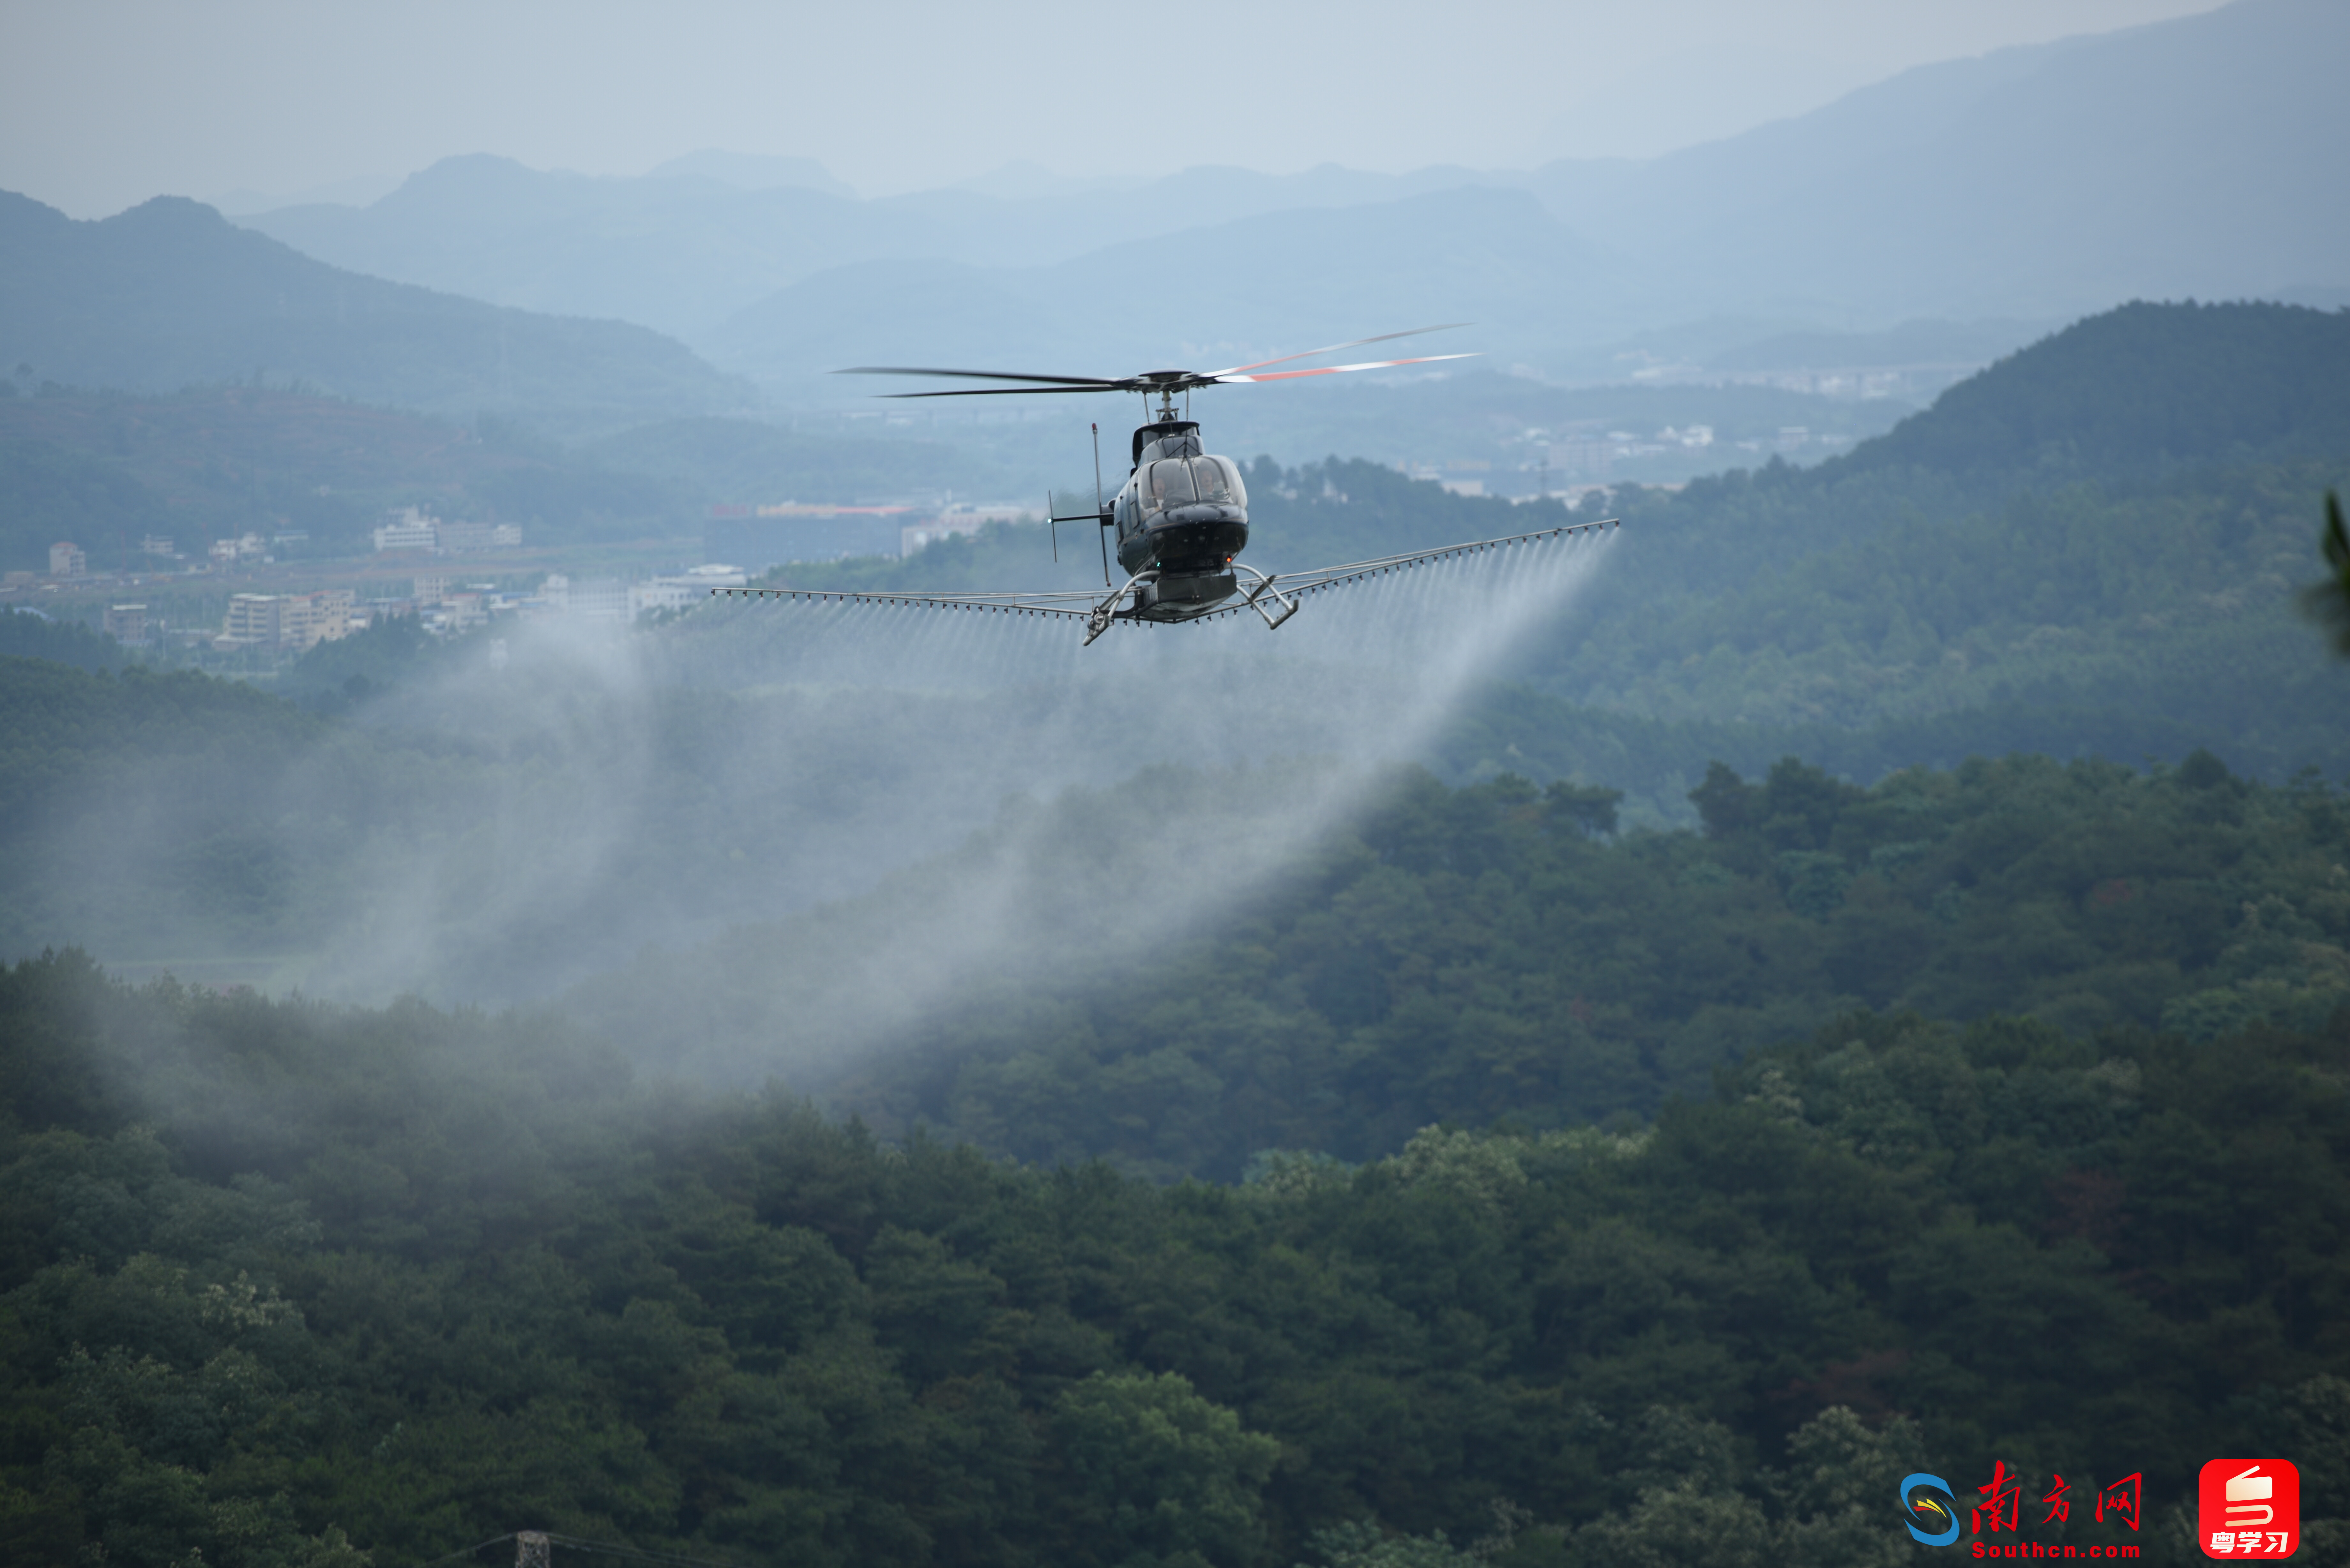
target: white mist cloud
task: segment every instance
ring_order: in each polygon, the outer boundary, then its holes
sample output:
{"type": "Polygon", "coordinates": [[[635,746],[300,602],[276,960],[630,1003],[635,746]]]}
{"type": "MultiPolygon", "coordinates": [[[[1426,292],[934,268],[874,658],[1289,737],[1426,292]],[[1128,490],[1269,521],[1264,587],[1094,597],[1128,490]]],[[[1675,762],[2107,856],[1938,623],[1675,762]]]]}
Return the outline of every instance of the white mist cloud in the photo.
{"type": "Polygon", "coordinates": [[[640,1064],[709,1079],[808,1078],[953,1014],[1016,1019],[1080,983],[1112,983],[1226,921],[1363,806],[1383,764],[1427,754],[1436,731],[1533,631],[1568,615],[1612,547],[1609,535],[1587,534],[1460,556],[1311,597],[1276,633],[1251,616],[1193,626],[1115,628],[1088,649],[1076,621],[858,605],[725,601],[650,632],[537,622],[507,636],[502,659],[485,641],[286,753],[224,748],[167,774],[118,777],[66,853],[91,926],[130,946],[95,956],[332,1001],[532,1003],[567,995],[640,1064]]]}
{"type": "MultiPolygon", "coordinates": [[[[1383,763],[1421,755],[1436,730],[1534,628],[1568,614],[1606,556],[1607,535],[1586,536],[1440,562],[1314,597],[1275,634],[1251,618],[1188,627],[1118,628],[1087,649],[1066,622],[866,606],[756,604],[716,611],[702,623],[692,658],[743,680],[785,666],[815,681],[851,674],[942,692],[1016,694],[1000,711],[1021,715],[993,747],[934,746],[910,740],[899,808],[941,826],[988,812],[988,829],[952,855],[898,871],[873,897],[825,917],[741,930],[698,954],[654,962],[589,992],[622,1046],[661,1069],[750,1081],[837,1072],[845,1057],[917,1034],[935,1014],[997,1011],[1008,1024],[1087,976],[1106,985],[1211,929],[1363,806],[1383,763]],[[1053,807],[994,805],[1006,795],[1035,802],[1074,788],[1053,807]]],[[[909,845],[879,839],[865,845],[878,867],[909,845]]],[[[771,824],[773,832],[837,833],[834,824],[771,824]]]]}

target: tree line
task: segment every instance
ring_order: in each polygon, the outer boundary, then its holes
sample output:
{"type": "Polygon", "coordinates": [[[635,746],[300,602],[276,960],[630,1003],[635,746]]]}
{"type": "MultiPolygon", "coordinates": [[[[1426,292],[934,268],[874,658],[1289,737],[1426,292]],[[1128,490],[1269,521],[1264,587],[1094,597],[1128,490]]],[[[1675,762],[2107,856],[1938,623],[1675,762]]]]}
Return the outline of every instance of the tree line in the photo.
{"type": "Polygon", "coordinates": [[[2261,1023],[2205,1041],[2130,1026],[2092,1037],[2011,1015],[1960,1025],[1866,1011],[1723,1068],[1708,1092],[1607,1129],[1428,1127],[1359,1164],[1309,1149],[1265,1152],[1239,1183],[1154,1182],[1098,1163],[1025,1165],[919,1134],[889,1142],[780,1090],[712,1096],[633,1075],[613,1048],[546,1015],[354,1009],[111,981],[70,951],[0,972],[0,1545],[13,1560],[328,1565],[421,1563],[520,1527],[726,1563],[1077,1564],[1081,1568],[1596,1568],[1611,1563],[1890,1564],[1912,1553],[1894,1484],[1914,1470],[1947,1477],[1968,1503],[1997,1466],[2027,1484],[2024,1540],[2142,1546],[2147,1561],[2188,1563],[2191,1478],[2213,1453],[2285,1453],[2303,1468],[2312,1554],[2340,1549],[2350,1507],[2350,1367],[2344,1364],[2350,1012],[2311,1032],[2261,1023]],[[2137,1525],[2088,1503],[2135,1477],[2137,1525]],[[2077,1504],[2059,1524],[2036,1524],[2061,1476],[2077,1504]]]}

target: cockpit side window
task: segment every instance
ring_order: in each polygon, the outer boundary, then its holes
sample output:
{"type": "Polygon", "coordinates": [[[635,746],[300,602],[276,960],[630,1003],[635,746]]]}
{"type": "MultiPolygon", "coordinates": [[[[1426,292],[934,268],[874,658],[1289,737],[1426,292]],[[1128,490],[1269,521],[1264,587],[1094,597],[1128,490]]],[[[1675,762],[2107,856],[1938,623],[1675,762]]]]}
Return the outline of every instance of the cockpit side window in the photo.
{"type": "Polygon", "coordinates": [[[1191,460],[1194,486],[1201,501],[1224,505],[1246,506],[1245,491],[1236,466],[1228,459],[1217,457],[1199,457],[1191,460]]]}

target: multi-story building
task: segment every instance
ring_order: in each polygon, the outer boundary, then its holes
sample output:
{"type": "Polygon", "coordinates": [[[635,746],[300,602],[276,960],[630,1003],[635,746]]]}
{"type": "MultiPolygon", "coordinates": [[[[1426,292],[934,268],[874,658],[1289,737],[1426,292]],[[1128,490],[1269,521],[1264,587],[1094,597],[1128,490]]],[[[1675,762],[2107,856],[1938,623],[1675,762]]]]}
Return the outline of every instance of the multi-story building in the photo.
{"type": "Polygon", "coordinates": [[[386,523],[372,531],[375,551],[380,552],[415,550],[432,552],[440,548],[439,535],[442,524],[438,519],[423,514],[413,506],[395,509],[389,514],[386,523]]]}
{"type": "Polygon", "coordinates": [[[443,632],[459,632],[484,623],[489,618],[490,609],[484,594],[475,591],[443,593],[435,614],[427,620],[437,620],[437,628],[443,632]]]}
{"type": "Polygon", "coordinates": [[[87,575],[88,567],[86,553],[72,542],[59,541],[49,547],[49,576],[68,577],[87,575]]]}
{"type": "Polygon", "coordinates": [[[617,577],[569,580],[565,590],[566,608],[570,615],[594,619],[626,619],[631,615],[629,585],[617,577]]]}
{"type": "Polygon", "coordinates": [[[303,651],[323,640],[338,639],[350,631],[357,601],[351,589],[331,589],[295,595],[241,594],[232,597],[223,633],[213,640],[214,649],[224,651],[250,649],[270,651],[303,651]]]}
{"type": "Polygon", "coordinates": [[[103,615],[103,631],[124,645],[140,645],[148,641],[147,620],[147,607],[143,604],[109,605],[103,615]]]}
{"type": "Polygon", "coordinates": [[[222,634],[213,641],[214,649],[224,652],[250,649],[274,649],[279,647],[286,599],[284,596],[240,593],[231,598],[222,634]]]}
{"type": "Polygon", "coordinates": [[[713,588],[744,587],[748,576],[737,567],[720,564],[706,564],[677,575],[655,576],[647,582],[629,586],[629,616],[631,619],[655,609],[681,610],[705,602],[713,588]]]}
{"type": "Polygon", "coordinates": [[[291,604],[281,628],[282,646],[303,651],[321,641],[339,639],[351,631],[357,598],[351,589],[331,589],[288,597],[291,604]]]}

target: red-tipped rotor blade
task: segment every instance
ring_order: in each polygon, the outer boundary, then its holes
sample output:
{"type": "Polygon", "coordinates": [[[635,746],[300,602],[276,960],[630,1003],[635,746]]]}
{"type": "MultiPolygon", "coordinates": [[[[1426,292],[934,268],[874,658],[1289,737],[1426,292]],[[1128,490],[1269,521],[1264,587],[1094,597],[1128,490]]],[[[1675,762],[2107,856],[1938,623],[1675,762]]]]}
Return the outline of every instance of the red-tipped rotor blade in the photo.
{"type": "Polygon", "coordinates": [[[1454,329],[1469,324],[1444,324],[1377,336],[1279,357],[1211,373],[1210,379],[1220,379],[1264,367],[1373,343],[1438,331],[1454,329]]]}
{"type": "Polygon", "coordinates": [[[1219,383],[1249,383],[1367,370],[1376,369],[1478,357],[1475,353],[1456,354],[1403,358],[1332,367],[1275,371],[1263,374],[1221,374],[1211,379],[1219,383]]]}

